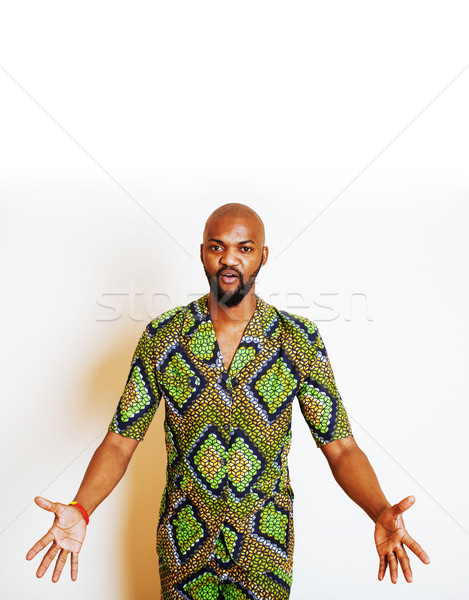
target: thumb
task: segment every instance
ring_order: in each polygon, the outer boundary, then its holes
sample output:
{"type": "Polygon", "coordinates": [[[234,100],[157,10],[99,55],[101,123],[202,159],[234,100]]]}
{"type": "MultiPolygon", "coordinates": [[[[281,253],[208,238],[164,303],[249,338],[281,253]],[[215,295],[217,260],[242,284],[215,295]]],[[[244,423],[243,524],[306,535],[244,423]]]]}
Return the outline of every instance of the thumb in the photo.
{"type": "Polygon", "coordinates": [[[393,506],[392,507],[393,514],[397,517],[398,516],[410,508],[415,502],[415,497],[411,495],[402,500],[398,503],[393,506]]]}
{"type": "Polygon", "coordinates": [[[62,513],[65,508],[63,504],[59,503],[55,503],[45,498],[39,496],[35,498],[35,503],[40,507],[50,512],[54,512],[58,517],[62,513]]]}

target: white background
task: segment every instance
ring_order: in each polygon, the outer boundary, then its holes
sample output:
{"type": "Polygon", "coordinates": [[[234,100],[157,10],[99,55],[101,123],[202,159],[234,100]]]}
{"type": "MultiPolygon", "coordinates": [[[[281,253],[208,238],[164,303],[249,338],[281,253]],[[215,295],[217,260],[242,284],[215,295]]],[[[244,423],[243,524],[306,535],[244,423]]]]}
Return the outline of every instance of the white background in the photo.
{"type": "Polygon", "coordinates": [[[432,557],[429,567],[414,560],[414,583],[378,581],[372,522],[337,486],[296,405],[290,467],[295,495],[296,546],[292,599],[467,598],[468,494],[467,472],[468,256],[468,143],[469,57],[466,2],[444,1],[342,2],[220,2],[35,2],[3,2],[0,17],[0,126],[2,294],[1,507],[0,515],[1,595],[5,600],[40,598],[140,600],[159,598],[154,536],[165,467],[161,409],[118,489],[94,512],[80,560],[79,580],[72,584],[67,570],[58,584],[34,578],[39,559],[28,564],[24,554],[49,526],[51,518],[31,502],[37,494],[65,502],[71,501],[92,453],[103,436],[123,388],[136,342],[149,319],[208,291],[198,253],[204,221],[217,206],[230,201],[244,202],[259,212],[266,225],[270,259],[259,275],[256,293],[277,306],[318,322],[357,441],[368,455],[391,502],[413,493],[418,501],[405,517],[408,528],[432,557]]]}

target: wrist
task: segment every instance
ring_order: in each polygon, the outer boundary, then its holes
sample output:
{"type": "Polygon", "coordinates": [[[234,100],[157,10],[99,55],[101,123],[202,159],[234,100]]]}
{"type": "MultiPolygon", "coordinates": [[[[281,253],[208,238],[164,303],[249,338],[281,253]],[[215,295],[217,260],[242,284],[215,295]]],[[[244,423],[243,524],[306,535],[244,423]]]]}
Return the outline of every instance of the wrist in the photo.
{"type": "Polygon", "coordinates": [[[69,502],[69,506],[72,506],[78,510],[82,515],[87,525],[89,524],[89,517],[88,513],[84,507],[79,503],[75,501],[69,502]]]}
{"type": "Polygon", "coordinates": [[[370,517],[373,521],[376,524],[379,518],[384,511],[392,506],[386,499],[384,502],[368,513],[370,517]]]}

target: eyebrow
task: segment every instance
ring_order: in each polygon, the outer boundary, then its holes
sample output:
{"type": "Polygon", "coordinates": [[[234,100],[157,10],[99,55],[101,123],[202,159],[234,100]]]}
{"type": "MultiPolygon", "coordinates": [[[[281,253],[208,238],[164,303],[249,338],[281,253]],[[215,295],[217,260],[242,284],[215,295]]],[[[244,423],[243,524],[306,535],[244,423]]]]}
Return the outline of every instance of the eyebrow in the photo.
{"type": "MultiPolygon", "coordinates": [[[[250,243],[254,244],[256,243],[252,240],[248,239],[249,240],[246,240],[238,242],[238,244],[243,244],[250,243]]],[[[214,241],[220,244],[223,244],[224,246],[224,242],[221,240],[213,238],[211,238],[207,241],[214,241]]]]}

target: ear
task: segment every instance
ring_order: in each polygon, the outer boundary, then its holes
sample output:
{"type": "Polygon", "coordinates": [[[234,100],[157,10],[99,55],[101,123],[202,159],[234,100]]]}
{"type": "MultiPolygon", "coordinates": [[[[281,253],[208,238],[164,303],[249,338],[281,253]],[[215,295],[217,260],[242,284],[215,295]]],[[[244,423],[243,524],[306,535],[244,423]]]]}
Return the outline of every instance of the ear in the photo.
{"type": "Polygon", "coordinates": [[[203,262],[203,243],[201,243],[200,246],[200,257],[202,264],[203,262]]]}
{"type": "Polygon", "coordinates": [[[261,265],[262,263],[262,266],[266,264],[268,258],[269,252],[269,248],[266,246],[264,246],[262,251],[263,259],[261,265]]]}

